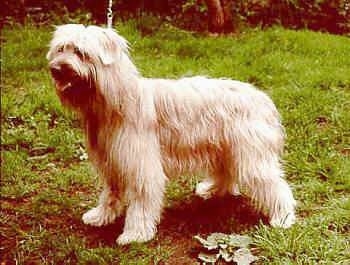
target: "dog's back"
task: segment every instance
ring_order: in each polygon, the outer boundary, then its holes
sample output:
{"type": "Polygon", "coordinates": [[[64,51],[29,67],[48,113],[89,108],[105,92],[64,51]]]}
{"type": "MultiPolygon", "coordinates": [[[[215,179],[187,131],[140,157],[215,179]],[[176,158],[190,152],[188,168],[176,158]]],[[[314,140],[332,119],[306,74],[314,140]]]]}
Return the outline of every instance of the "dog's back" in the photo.
{"type": "Polygon", "coordinates": [[[227,79],[214,79],[198,76],[176,80],[162,79],[143,79],[142,84],[144,88],[152,91],[155,110],[157,117],[157,126],[161,148],[164,168],[168,175],[176,175],[189,172],[193,173],[206,171],[210,174],[219,167],[232,167],[234,157],[233,150],[242,141],[263,142],[264,148],[274,148],[278,154],[283,146],[283,131],[278,113],[273,103],[269,97],[249,84],[227,79]],[[231,165],[224,165],[226,157],[231,165]]]}

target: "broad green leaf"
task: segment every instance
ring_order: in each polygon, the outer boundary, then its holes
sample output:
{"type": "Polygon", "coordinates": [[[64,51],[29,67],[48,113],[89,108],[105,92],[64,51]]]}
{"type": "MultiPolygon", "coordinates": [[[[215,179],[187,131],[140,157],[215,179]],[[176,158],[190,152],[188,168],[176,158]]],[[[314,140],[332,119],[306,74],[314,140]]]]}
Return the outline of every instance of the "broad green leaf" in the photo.
{"type": "Polygon", "coordinates": [[[210,234],[207,238],[207,241],[212,242],[222,243],[225,242],[225,238],[226,239],[228,235],[223,233],[214,233],[210,234]]]}
{"type": "Polygon", "coordinates": [[[234,261],[238,264],[236,265],[248,265],[257,260],[258,258],[252,254],[250,250],[246,248],[242,248],[234,252],[233,261],[234,261]]]}
{"type": "Polygon", "coordinates": [[[249,247],[247,246],[253,242],[249,236],[244,236],[233,234],[232,234],[228,236],[228,239],[227,244],[231,246],[242,247],[249,247]]]}
{"type": "Polygon", "coordinates": [[[219,252],[220,256],[227,262],[229,262],[233,261],[233,253],[229,253],[226,249],[220,249],[219,252]]]}
{"type": "Polygon", "coordinates": [[[198,256],[198,258],[202,261],[211,263],[215,263],[218,259],[219,258],[219,254],[209,254],[203,253],[201,252],[198,256]]]}
{"type": "Polygon", "coordinates": [[[199,236],[195,236],[194,238],[198,240],[203,246],[204,247],[209,250],[216,249],[218,248],[218,242],[212,237],[213,238],[208,237],[207,240],[204,239],[199,236]]]}
{"type": "Polygon", "coordinates": [[[203,245],[207,244],[207,240],[206,240],[201,237],[197,235],[193,237],[196,239],[203,245]]]}

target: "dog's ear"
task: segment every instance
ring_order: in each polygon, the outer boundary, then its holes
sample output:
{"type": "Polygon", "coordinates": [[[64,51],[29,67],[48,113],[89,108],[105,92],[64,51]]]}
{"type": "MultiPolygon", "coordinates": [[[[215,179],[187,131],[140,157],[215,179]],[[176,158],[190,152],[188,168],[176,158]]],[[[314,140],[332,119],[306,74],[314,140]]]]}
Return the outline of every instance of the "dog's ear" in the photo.
{"type": "Polygon", "coordinates": [[[103,34],[102,43],[101,42],[102,49],[99,50],[99,56],[103,64],[106,65],[112,64],[114,61],[120,59],[123,55],[124,53],[128,54],[128,42],[121,36],[117,34],[117,32],[111,29],[102,29],[103,34]]]}

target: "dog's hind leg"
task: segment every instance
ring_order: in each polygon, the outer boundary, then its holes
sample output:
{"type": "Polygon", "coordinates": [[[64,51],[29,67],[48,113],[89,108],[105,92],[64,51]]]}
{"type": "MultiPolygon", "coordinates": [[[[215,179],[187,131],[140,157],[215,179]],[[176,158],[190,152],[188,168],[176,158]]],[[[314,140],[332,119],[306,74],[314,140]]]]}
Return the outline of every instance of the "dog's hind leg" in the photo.
{"type": "Polygon", "coordinates": [[[260,162],[256,162],[249,174],[251,174],[242,182],[243,190],[247,190],[247,194],[252,200],[259,210],[261,210],[269,216],[270,224],[276,227],[288,228],[295,223],[295,216],[294,209],[296,204],[291,190],[288,184],[282,177],[282,171],[271,161],[260,162]]]}
{"type": "Polygon", "coordinates": [[[128,142],[124,151],[125,157],[121,157],[121,160],[126,159],[121,165],[125,175],[126,186],[125,195],[127,206],[125,221],[123,232],[117,239],[117,243],[122,245],[134,242],[143,242],[151,240],[155,235],[161,214],[166,181],[166,177],[163,171],[160,157],[159,146],[158,147],[156,136],[144,134],[133,137],[130,132],[127,138],[128,142]]]}
{"type": "Polygon", "coordinates": [[[222,196],[226,194],[231,194],[235,196],[241,195],[240,194],[238,184],[234,183],[231,182],[233,181],[219,181],[216,179],[209,177],[207,177],[196,185],[195,194],[200,197],[206,200],[211,198],[214,196],[222,196]]]}
{"type": "Polygon", "coordinates": [[[100,195],[99,200],[98,206],[91,209],[84,214],[82,218],[84,223],[94,226],[101,226],[109,224],[113,222],[115,218],[121,215],[123,211],[124,205],[114,192],[113,192],[109,186],[105,184],[103,190],[100,195]]]}
{"type": "Polygon", "coordinates": [[[261,210],[269,216],[270,224],[277,227],[288,228],[295,222],[295,216],[294,209],[296,204],[289,186],[286,181],[282,178],[283,173],[275,159],[264,159],[260,158],[260,162],[259,160],[252,161],[251,165],[250,165],[244,169],[244,175],[241,176],[241,182],[240,182],[242,189],[253,201],[259,210],[261,210]]]}
{"type": "Polygon", "coordinates": [[[289,227],[295,222],[295,207],[296,203],[293,197],[292,191],[283,177],[283,171],[279,159],[279,155],[281,144],[278,136],[278,132],[270,130],[264,135],[260,128],[255,127],[253,125],[243,127],[249,131],[237,136],[238,142],[235,147],[238,171],[238,182],[242,193],[250,197],[258,209],[269,215],[270,225],[286,228],[289,227]],[[255,138],[249,139],[248,136],[252,136],[255,138]]]}

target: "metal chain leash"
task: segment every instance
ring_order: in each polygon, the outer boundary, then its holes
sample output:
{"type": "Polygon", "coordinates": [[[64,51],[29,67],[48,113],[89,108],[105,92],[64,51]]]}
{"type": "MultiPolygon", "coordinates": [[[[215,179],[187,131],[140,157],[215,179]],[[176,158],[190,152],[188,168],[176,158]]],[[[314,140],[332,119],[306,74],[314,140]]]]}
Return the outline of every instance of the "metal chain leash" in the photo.
{"type": "Polygon", "coordinates": [[[112,4],[113,0],[109,0],[109,4],[107,8],[107,28],[112,28],[112,18],[113,20],[112,4]]]}

